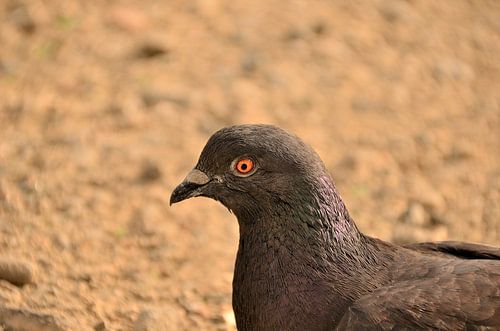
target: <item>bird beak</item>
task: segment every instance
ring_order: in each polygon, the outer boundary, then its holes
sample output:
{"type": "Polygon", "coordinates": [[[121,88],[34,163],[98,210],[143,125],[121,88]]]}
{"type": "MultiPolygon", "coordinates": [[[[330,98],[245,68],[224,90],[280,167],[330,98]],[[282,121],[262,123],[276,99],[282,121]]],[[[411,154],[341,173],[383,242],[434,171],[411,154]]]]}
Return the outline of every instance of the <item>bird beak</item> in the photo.
{"type": "Polygon", "coordinates": [[[170,205],[184,200],[189,198],[198,196],[202,194],[201,188],[210,182],[210,178],[203,172],[197,169],[193,169],[186,177],[181,184],[176,187],[172,193],[170,199],[170,205]]]}

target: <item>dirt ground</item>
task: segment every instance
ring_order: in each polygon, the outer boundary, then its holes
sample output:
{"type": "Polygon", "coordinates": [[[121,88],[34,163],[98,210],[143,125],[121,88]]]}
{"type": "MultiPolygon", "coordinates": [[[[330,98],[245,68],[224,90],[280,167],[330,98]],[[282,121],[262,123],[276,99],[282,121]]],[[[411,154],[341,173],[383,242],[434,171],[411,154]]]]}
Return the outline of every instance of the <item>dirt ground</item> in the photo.
{"type": "Polygon", "coordinates": [[[0,13],[0,259],[22,263],[32,269],[32,281],[21,287],[0,279],[0,329],[32,323],[31,330],[94,330],[234,330],[231,307],[231,284],[238,232],[236,220],[224,207],[209,199],[194,199],[169,208],[169,194],[194,165],[205,142],[216,129],[235,123],[273,123],[297,134],[317,150],[329,168],[358,226],[367,234],[398,242],[456,239],[500,245],[500,2],[495,0],[445,1],[283,1],[271,0],[235,1],[209,0],[185,1],[105,1],[1,0],[0,13]],[[36,321],[49,318],[43,325],[36,321]]]}

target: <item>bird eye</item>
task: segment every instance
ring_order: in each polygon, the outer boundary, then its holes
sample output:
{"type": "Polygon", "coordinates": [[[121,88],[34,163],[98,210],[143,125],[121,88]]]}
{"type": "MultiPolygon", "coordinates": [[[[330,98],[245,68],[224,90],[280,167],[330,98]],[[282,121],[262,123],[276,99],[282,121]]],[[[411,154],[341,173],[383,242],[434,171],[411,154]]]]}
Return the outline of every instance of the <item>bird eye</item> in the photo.
{"type": "Polygon", "coordinates": [[[248,175],[251,173],[255,166],[253,160],[249,158],[244,158],[237,160],[234,164],[234,168],[236,172],[237,175],[248,175]]]}

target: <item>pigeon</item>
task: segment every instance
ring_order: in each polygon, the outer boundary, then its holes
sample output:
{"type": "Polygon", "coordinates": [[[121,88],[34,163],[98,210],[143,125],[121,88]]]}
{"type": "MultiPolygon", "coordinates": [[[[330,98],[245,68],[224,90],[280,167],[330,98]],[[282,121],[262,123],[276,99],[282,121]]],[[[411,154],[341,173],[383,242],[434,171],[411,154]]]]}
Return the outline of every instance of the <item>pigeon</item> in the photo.
{"type": "Polygon", "coordinates": [[[203,150],[196,166],[173,191],[170,200],[170,205],[192,197],[201,196],[218,200],[236,216],[239,227],[239,242],[233,281],[233,306],[238,330],[500,330],[500,248],[485,245],[450,241],[402,245],[396,245],[365,235],[358,230],[322,161],[315,151],[296,136],[272,125],[239,125],[223,128],[212,135],[203,150]]]}

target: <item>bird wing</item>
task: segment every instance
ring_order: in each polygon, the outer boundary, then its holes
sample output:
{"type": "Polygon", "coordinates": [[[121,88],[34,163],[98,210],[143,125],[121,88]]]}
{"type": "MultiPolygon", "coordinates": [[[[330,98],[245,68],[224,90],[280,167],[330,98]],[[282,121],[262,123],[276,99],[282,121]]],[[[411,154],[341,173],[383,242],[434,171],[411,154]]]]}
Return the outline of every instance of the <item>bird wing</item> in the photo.
{"type": "Polygon", "coordinates": [[[464,259],[483,259],[500,260],[500,247],[489,246],[487,245],[470,243],[455,241],[444,241],[440,242],[432,242],[409,244],[404,246],[404,247],[422,252],[435,252],[455,256],[464,259]]]}
{"type": "Polygon", "coordinates": [[[496,261],[473,261],[456,260],[453,264],[450,260],[444,267],[443,272],[430,278],[409,279],[379,288],[355,301],[344,315],[336,330],[420,330],[424,329],[449,330],[472,330],[483,327],[496,330],[500,330],[500,263],[496,261]]]}

